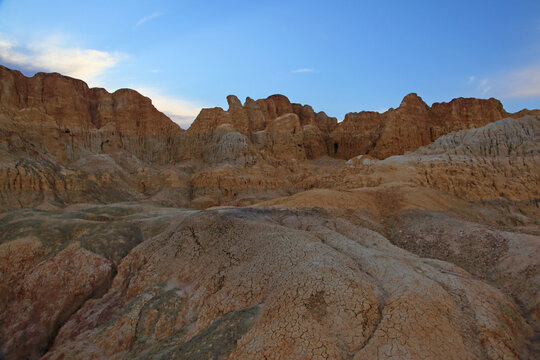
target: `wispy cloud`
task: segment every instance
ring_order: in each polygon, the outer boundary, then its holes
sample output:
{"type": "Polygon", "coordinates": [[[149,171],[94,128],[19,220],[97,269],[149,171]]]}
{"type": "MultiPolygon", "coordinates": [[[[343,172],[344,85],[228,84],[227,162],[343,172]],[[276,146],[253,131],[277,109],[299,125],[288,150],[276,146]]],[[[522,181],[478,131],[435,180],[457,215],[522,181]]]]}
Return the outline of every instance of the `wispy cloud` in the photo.
{"type": "Polygon", "coordinates": [[[151,14],[140,19],[136,24],[137,27],[147,22],[155,19],[163,15],[159,12],[155,12],[151,14]]]}
{"type": "Polygon", "coordinates": [[[507,98],[540,98],[540,63],[516,69],[503,73],[495,74],[481,80],[477,79],[472,75],[467,82],[469,86],[473,87],[478,95],[484,97],[488,94],[502,99],[507,98]]]}
{"type": "Polygon", "coordinates": [[[501,78],[502,96],[508,98],[540,98],[540,64],[524,68],[518,69],[509,73],[501,78]]]}
{"type": "Polygon", "coordinates": [[[478,86],[478,88],[484,88],[486,85],[487,87],[487,85],[489,81],[489,79],[483,79],[478,86]]]}
{"type": "MultiPolygon", "coordinates": [[[[112,91],[118,88],[117,84],[105,80],[101,82],[102,76],[106,71],[128,56],[118,52],[110,52],[93,49],[82,48],[69,45],[67,38],[63,36],[51,36],[32,43],[20,44],[0,33],[0,63],[22,70],[31,71],[57,72],[86,81],[91,86],[103,86],[112,91]]],[[[154,106],[159,110],[163,112],[182,127],[187,129],[203,107],[195,102],[167,95],[158,89],[144,86],[131,86],[136,90],[152,99],[154,106]]],[[[152,69],[151,72],[161,72],[157,69],[152,69]]],[[[122,88],[127,84],[121,84],[122,88]]]]}
{"type": "Polygon", "coordinates": [[[476,92],[479,96],[484,97],[489,94],[492,88],[490,84],[490,80],[489,78],[485,78],[481,80],[477,80],[475,76],[470,76],[467,81],[468,86],[474,86],[476,89],[475,93],[476,92]]]}
{"type": "Polygon", "coordinates": [[[310,68],[298,68],[300,69],[291,70],[291,73],[310,73],[315,71],[314,69],[310,68]]]}
{"type": "Polygon", "coordinates": [[[483,79],[478,86],[478,90],[480,91],[480,95],[483,97],[484,97],[488,94],[492,87],[489,84],[489,79],[485,78],[487,79],[483,79]]]}
{"type": "Polygon", "coordinates": [[[26,44],[19,44],[12,40],[0,35],[0,61],[3,63],[16,66],[29,71],[36,71],[57,72],[74,77],[79,78],[91,83],[97,81],[97,77],[126,57],[126,55],[118,52],[110,52],[93,49],[83,48],[71,46],[66,44],[65,39],[61,36],[52,36],[42,39],[38,42],[34,42],[26,44]]]}
{"type": "Polygon", "coordinates": [[[490,91],[492,87],[490,86],[486,86],[485,89],[484,87],[480,93],[482,97],[485,97],[490,91]]]}
{"type": "Polygon", "coordinates": [[[161,90],[154,88],[143,86],[134,86],[134,89],[151,99],[154,106],[159,110],[164,113],[184,129],[188,128],[203,107],[195,102],[164,94],[161,90]]]}

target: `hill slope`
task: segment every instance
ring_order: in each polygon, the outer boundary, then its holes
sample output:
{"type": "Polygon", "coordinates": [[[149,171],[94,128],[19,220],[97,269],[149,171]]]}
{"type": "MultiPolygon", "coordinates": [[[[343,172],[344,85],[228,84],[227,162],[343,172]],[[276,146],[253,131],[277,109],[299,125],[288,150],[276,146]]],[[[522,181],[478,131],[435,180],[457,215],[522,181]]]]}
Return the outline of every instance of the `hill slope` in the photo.
{"type": "Polygon", "coordinates": [[[0,66],[0,359],[129,358],[226,359],[280,358],[315,359],[427,358],[448,359],[537,359],[540,355],[540,126],[537,110],[508,115],[497,100],[459,99],[429,107],[416,95],[407,95],[399,108],[383,113],[352,113],[342,122],[279,95],[242,104],[235,96],[228,97],[229,109],[205,109],[185,132],[153,107],[150,100],[129,89],[110,94],[101,89],[89,89],[83,82],[56,74],[38,74],[31,78],[0,66]]]}

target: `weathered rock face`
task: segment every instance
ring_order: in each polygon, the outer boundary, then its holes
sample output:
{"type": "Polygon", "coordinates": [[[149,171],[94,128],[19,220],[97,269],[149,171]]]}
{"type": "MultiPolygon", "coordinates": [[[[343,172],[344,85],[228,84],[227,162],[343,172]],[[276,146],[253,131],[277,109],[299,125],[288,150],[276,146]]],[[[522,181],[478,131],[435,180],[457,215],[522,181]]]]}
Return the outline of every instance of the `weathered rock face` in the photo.
{"type": "Polygon", "coordinates": [[[0,67],[0,359],[132,358],[225,359],[277,358],[310,359],[432,358],[443,359],[536,359],[540,357],[540,206],[540,115],[494,121],[508,115],[497,100],[458,99],[429,107],[415,94],[406,96],[399,108],[383,113],[349,113],[343,123],[279,95],[243,104],[234,96],[228,96],[229,109],[205,109],[186,133],[153,108],[149,100],[126,89],[111,94],[57,74],[38,74],[31,78],[0,67]]]}
{"type": "MultiPolygon", "coordinates": [[[[384,221],[360,212],[346,220],[331,210],[299,210],[268,208],[221,209],[202,211],[184,210],[137,204],[119,206],[77,207],[55,214],[14,212],[3,218],[1,256],[20,267],[7,285],[29,290],[15,291],[13,297],[2,297],[9,309],[17,310],[4,327],[2,353],[7,359],[44,355],[45,359],[88,357],[135,358],[139,356],[185,358],[198,354],[207,358],[254,358],[262,355],[268,358],[367,358],[401,356],[416,358],[433,356],[443,359],[486,358],[526,358],[531,355],[525,345],[532,332],[513,300],[501,291],[448,262],[420,257],[394,246],[382,233],[367,227],[384,229],[384,221]],[[14,336],[13,326],[18,323],[20,335],[29,329],[30,314],[39,309],[39,331],[31,336],[14,336]],[[69,230],[75,236],[62,251],[53,249],[55,232],[69,230]],[[48,272],[43,284],[62,282],[62,290],[51,293],[35,282],[35,275],[46,268],[48,272]],[[130,232],[145,240],[127,253],[139,240],[130,240],[130,232]],[[110,282],[111,263],[117,264],[117,273],[110,282]],[[112,247],[105,246],[104,235],[113,241],[112,247]],[[28,234],[32,221],[41,223],[28,234]],[[65,220],[70,218],[75,221],[68,230],[65,220]],[[130,230],[121,227],[132,223],[130,230]],[[44,297],[53,303],[43,304],[44,297]]],[[[462,231],[481,231],[482,225],[468,225],[454,217],[452,221],[463,225],[462,231]]],[[[409,230],[422,225],[424,220],[410,216],[409,230]]],[[[506,245],[497,256],[517,257],[506,245]]],[[[365,207],[367,203],[355,202],[356,207],[365,207]]],[[[507,240],[515,235],[506,232],[507,240]]]]}
{"type": "MultiPolygon", "coordinates": [[[[300,125],[306,130],[304,139],[299,143],[306,154],[306,159],[315,159],[325,156],[349,159],[359,155],[368,155],[381,159],[415,150],[434,141],[441,136],[453,131],[480,127],[488,123],[508,117],[520,117],[537,112],[524,110],[512,115],[506,112],[499,101],[493,98],[488,100],[459,98],[447,103],[435,103],[430,109],[417,94],[408,94],[397,109],[392,109],[384,113],[370,112],[348,113],[343,122],[338,124],[335,118],[330,118],[323,112],[315,113],[310,106],[291,103],[284,95],[273,95],[265,99],[254,101],[248,97],[244,106],[235,96],[228,96],[229,110],[225,111],[221,108],[203,109],[188,132],[194,134],[210,134],[220,125],[229,124],[237,131],[245,135],[251,142],[260,144],[264,137],[260,134],[276,119],[288,114],[297,114],[300,125]]],[[[284,160],[278,149],[277,155],[271,152],[266,155],[284,160]]],[[[297,152],[292,152],[289,157],[296,158],[297,152]]]]}
{"type": "MultiPolygon", "coordinates": [[[[337,119],[328,117],[324,112],[315,113],[310,106],[291,103],[288,98],[282,95],[273,95],[267,98],[255,101],[248,97],[243,105],[236,96],[231,95],[227,97],[229,108],[226,112],[222,108],[203,109],[188,130],[188,134],[192,134],[200,139],[211,134],[221,125],[228,124],[236,131],[246,136],[249,140],[260,148],[262,146],[270,151],[265,154],[270,157],[274,157],[278,160],[284,160],[281,146],[276,147],[277,154],[271,150],[274,146],[272,142],[273,136],[268,132],[275,128],[273,124],[278,117],[296,115],[300,126],[310,126],[309,136],[305,139],[294,139],[300,149],[293,151],[287,158],[306,159],[305,155],[300,155],[298,151],[306,153],[308,159],[314,159],[328,154],[326,148],[326,139],[328,135],[337,125],[337,119]],[[259,132],[267,130],[263,135],[259,132]]],[[[285,136],[293,138],[298,137],[298,133],[291,133],[298,130],[289,126],[281,131],[283,137],[288,130],[292,132],[285,136]]]]}
{"type": "Polygon", "coordinates": [[[119,261],[135,246],[143,240],[143,236],[138,226],[116,218],[135,212],[131,209],[112,207],[108,208],[91,207],[72,212],[66,212],[50,216],[38,211],[26,210],[1,215],[0,236],[0,274],[1,303],[0,320],[2,324],[0,331],[0,352],[11,358],[37,358],[50,346],[60,327],[90,298],[103,295],[109,287],[119,261]]]}
{"type": "Polygon", "coordinates": [[[256,155],[254,151],[250,146],[249,142],[245,135],[234,130],[234,128],[229,124],[222,124],[215,129],[213,142],[214,146],[209,149],[206,160],[211,163],[221,164],[219,163],[247,165],[246,164],[254,163],[256,155]]]}
{"type": "Polygon", "coordinates": [[[24,153],[34,156],[48,155],[61,162],[74,161],[87,154],[96,153],[108,153],[123,150],[133,154],[143,160],[167,163],[175,159],[175,150],[170,146],[177,141],[183,130],[152,106],[151,100],[130,89],[121,89],[112,94],[103,89],[95,88],[91,89],[82,81],[57,74],[49,74],[39,73],[29,79],[17,71],[0,66],[0,129],[3,146],[16,153],[24,153]]]}
{"type": "MultiPolygon", "coordinates": [[[[15,71],[0,66],[0,128],[2,139],[2,148],[6,153],[25,154],[34,157],[47,156],[62,163],[73,162],[87,155],[125,151],[142,160],[160,164],[174,163],[183,160],[203,158],[205,153],[216,149],[214,132],[220,125],[229,124],[234,130],[245,136],[249,145],[261,141],[260,131],[264,131],[279,117],[289,114],[297,114],[300,125],[306,129],[304,139],[297,143],[306,155],[299,157],[295,150],[289,158],[302,159],[315,159],[326,155],[346,159],[365,154],[380,158],[400,154],[428,144],[448,132],[482,126],[490,122],[510,116],[521,116],[533,112],[522,111],[514,115],[506,113],[498,100],[455,99],[448,103],[434,103],[431,109],[415,94],[407,95],[397,109],[381,114],[373,112],[349,113],[341,123],[322,112],[316,113],[310,106],[291,103],[284,95],[274,95],[257,101],[247,98],[244,106],[234,95],[227,98],[229,108],[226,112],[222,108],[203,109],[187,133],[154,108],[149,99],[131,90],[123,89],[111,94],[103,89],[89,88],[84,82],[57,74],[38,73],[30,79],[15,71]]],[[[279,146],[277,154],[267,153],[268,157],[284,160],[279,146]]],[[[264,148],[272,148],[272,144],[266,144],[264,148]]]]}
{"type": "MultiPolygon", "coordinates": [[[[0,73],[0,139],[0,201],[7,208],[34,206],[48,207],[81,202],[109,202],[146,199],[165,201],[168,205],[187,206],[192,202],[195,207],[223,204],[246,204],[272,196],[341,183],[358,186],[381,184],[381,177],[352,175],[331,165],[321,172],[319,163],[313,166],[308,161],[329,156],[345,159],[367,154],[373,158],[387,157],[420,147],[452,130],[475,127],[507,115],[498,100],[456,99],[448,103],[434,104],[431,109],[415,94],[406,95],[399,108],[382,114],[372,112],[350,113],[342,124],[320,112],[316,114],[310,106],[291,103],[285,96],[275,95],[256,101],[248,98],[243,106],[236,96],[227,97],[229,109],[203,109],[188,131],[184,132],[151,105],[150,100],[130,90],[119,90],[111,95],[102,89],[90,89],[81,81],[55,74],[36,74],[32,79],[2,66],[0,73]]],[[[436,175],[433,186],[465,196],[470,186],[462,185],[451,191],[454,180],[447,184],[448,176],[436,175]]],[[[460,176],[470,178],[474,176],[472,170],[460,167],[460,176]]],[[[520,173],[516,168],[502,170],[497,171],[520,173]]],[[[483,174],[493,174],[479,168],[475,169],[483,174]]]]}
{"type": "Polygon", "coordinates": [[[306,155],[307,159],[317,159],[327,155],[328,152],[325,137],[325,135],[319,126],[313,124],[303,125],[302,131],[303,135],[303,139],[301,143],[306,155]]]}
{"type": "Polygon", "coordinates": [[[406,157],[412,159],[419,173],[423,174],[422,183],[434,188],[453,193],[460,197],[474,200],[500,198],[520,200],[534,200],[540,197],[540,163],[540,117],[529,116],[519,119],[506,119],[491,123],[481,128],[462,131],[446,135],[429,145],[406,157]]]}
{"type": "Polygon", "coordinates": [[[265,130],[266,136],[265,143],[265,147],[275,158],[285,160],[289,159],[300,160],[306,159],[305,149],[302,145],[304,140],[303,131],[298,116],[291,113],[279,117],[275,119],[269,124],[265,130]]]}
{"type": "Polygon", "coordinates": [[[348,113],[345,119],[330,135],[330,155],[346,159],[359,155],[368,154],[376,158],[382,159],[394,155],[403,154],[407,151],[413,151],[432,142],[441,136],[453,131],[480,127],[491,122],[508,117],[521,117],[529,113],[535,115],[535,111],[524,111],[514,114],[507,113],[498,100],[492,98],[487,100],[471,98],[463,98],[455,99],[448,103],[436,103],[430,108],[415,94],[408,94],[397,109],[391,109],[382,114],[373,112],[348,113]]]}

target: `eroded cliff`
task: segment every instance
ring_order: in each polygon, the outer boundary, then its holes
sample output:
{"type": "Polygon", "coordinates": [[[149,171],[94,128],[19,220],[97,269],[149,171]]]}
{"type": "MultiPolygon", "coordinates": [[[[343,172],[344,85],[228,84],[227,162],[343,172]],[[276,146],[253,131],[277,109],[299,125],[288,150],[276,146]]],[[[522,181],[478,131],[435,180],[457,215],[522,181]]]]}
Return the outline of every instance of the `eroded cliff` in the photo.
{"type": "Polygon", "coordinates": [[[243,103],[229,95],[229,109],[204,109],[186,132],[153,107],[149,98],[127,89],[111,94],[102,89],[89,89],[83,82],[56,74],[36,74],[32,79],[0,66],[0,358],[17,359],[113,358],[242,359],[264,358],[333,359],[395,358],[480,359],[536,359],[540,354],[540,185],[540,115],[537,110],[508,114],[497,100],[457,99],[429,107],[415,94],[407,95],[399,106],[382,114],[372,112],[350,113],[342,122],[279,95],[243,103]]]}

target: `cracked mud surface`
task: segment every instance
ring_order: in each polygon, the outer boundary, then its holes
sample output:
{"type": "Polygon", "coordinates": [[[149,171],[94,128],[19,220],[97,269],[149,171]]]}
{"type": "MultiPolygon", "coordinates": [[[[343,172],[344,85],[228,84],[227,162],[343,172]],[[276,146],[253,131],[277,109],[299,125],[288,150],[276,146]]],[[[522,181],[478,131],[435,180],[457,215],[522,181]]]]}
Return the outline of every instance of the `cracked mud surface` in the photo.
{"type": "MultiPolygon", "coordinates": [[[[3,256],[7,247],[18,254],[20,264],[28,264],[3,285],[19,289],[2,298],[8,309],[2,313],[2,351],[5,358],[38,357],[49,359],[107,357],[111,358],[246,359],[311,358],[360,359],[366,358],[461,359],[533,358],[534,319],[519,302],[532,306],[539,293],[514,298],[504,280],[491,281],[486,278],[484,265],[465,270],[421,249],[397,247],[384,235],[326,210],[301,210],[258,207],[194,211],[126,203],[108,223],[112,226],[107,234],[115,232],[115,225],[128,221],[136,226],[144,240],[134,247],[120,260],[101,252],[99,246],[86,246],[82,231],[70,235],[63,249],[51,250],[46,240],[29,237],[22,226],[19,235],[11,233],[0,249],[3,256]],[[32,275],[38,271],[49,275],[39,281],[49,281],[54,291],[44,294],[32,275]],[[24,339],[16,336],[17,326],[28,334],[28,324],[34,324],[39,313],[38,332],[24,339]],[[18,243],[33,244],[31,253],[15,250],[18,243]]],[[[53,232],[66,217],[86,218],[99,209],[82,207],[48,215],[40,214],[53,232]]],[[[502,277],[514,276],[513,285],[531,289],[530,279],[517,280],[511,266],[501,269],[489,261],[489,271],[502,277]]],[[[421,215],[404,212],[403,218],[418,235],[428,223],[421,215]]],[[[511,261],[514,238],[506,243],[497,259],[511,261]]],[[[395,221],[393,233],[399,233],[403,223],[395,221]]],[[[477,224],[467,229],[474,233],[486,225],[477,224]]],[[[527,239],[538,248],[537,237],[527,239]]],[[[115,212],[102,205],[101,212],[115,212]]],[[[448,228],[461,232],[454,224],[448,228]]],[[[442,216],[435,213],[422,216],[442,216]]],[[[120,225],[118,235],[124,234],[120,225]]]]}
{"type": "Polygon", "coordinates": [[[0,183],[0,359],[540,359],[540,119],[539,110],[508,114],[497,100],[461,99],[428,107],[416,94],[407,95],[399,108],[382,113],[350,113],[343,123],[278,95],[256,101],[249,99],[244,105],[234,96],[228,97],[229,109],[204,109],[188,132],[180,129],[136,92],[124,89],[111,94],[58,74],[38,74],[32,79],[0,66],[0,183]]]}

